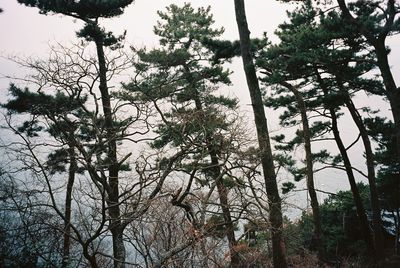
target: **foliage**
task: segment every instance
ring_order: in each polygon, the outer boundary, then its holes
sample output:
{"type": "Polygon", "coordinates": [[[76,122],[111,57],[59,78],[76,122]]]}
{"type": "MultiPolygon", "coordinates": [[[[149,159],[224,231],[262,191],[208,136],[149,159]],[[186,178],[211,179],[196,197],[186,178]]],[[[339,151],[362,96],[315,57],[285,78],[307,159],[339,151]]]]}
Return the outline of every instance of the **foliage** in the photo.
{"type": "Polygon", "coordinates": [[[202,42],[204,38],[211,39],[218,38],[224,30],[212,28],[213,19],[209,8],[200,8],[196,10],[188,3],[182,7],[172,5],[168,7],[165,12],[159,11],[160,20],[153,30],[160,38],[160,48],[150,50],[142,49],[137,51],[140,61],[136,63],[136,68],[142,78],[125,85],[125,98],[136,99],[153,104],[155,109],[159,112],[161,117],[153,131],[159,136],[151,144],[154,149],[168,148],[170,146],[174,148],[185,147],[193,151],[193,155],[186,157],[186,161],[191,161],[199,164],[186,165],[189,173],[196,165],[203,165],[203,171],[207,176],[212,175],[211,169],[207,167],[210,160],[204,159],[209,156],[203,152],[212,151],[219,155],[228,150],[230,145],[223,137],[227,134],[230,126],[237,117],[230,118],[229,113],[233,114],[239,103],[236,99],[226,97],[216,92],[220,86],[230,84],[229,71],[223,68],[222,64],[210,64],[213,53],[203,46],[202,42]]]}
{"type": "MultiPolygon", "coordinates": [[[[345,256],[360,256],[365,255],[366,251],[365,243],[362,239],[355,208],[353,198],[351,191],[339,191],[339,192],[327,198],[320,207],[322,225],[324,240],[323,240],[325,249],[328,254],[333,257],[345,256]]],[[[300,238],[305,248],[310,248],[311,244],[310,238],[312,233],[312,218],[310,214],[306,212],[304,212],[298,224],[300,233],[300,238]]],[[[364,205],[368,209],[370,203],[369,200],[369,190],[368,185],[360,183],[358,185],[364,205]]]]}
{"type": "MultiPolygon", "coordinates": [[[[297,154],[307,135],[313,141],[336,140],[339,148],[338,120],[347,112],[346,108],[361,94],[378,98],[386,97],[394,109],[399,102],[395,83],[390,83],[390,69],[383,62],[391,50],[384,45],[386,37],[400,32],[400,6],[393,0],[363,0],[351,1],[337,0],[339,7],[324,6],[318,1],[299,1],[297,8],[288,13],[288,20],[275,30],[280,42],[272,43],[265,35],[244,45],[239,40],[221,40],[225,29],[215,27],[210,7],[193,8],[190,3],[169,6],[158,14],[160,19],[154,27],[160,46],[122,51],[125,34],[117,36],[100,25],[102,19],[118,17],[133,0],[17,0],[20,4],[37,8],[43,15],[61,14],[83,21],[84,25],[75,35],[83,42],[72,49],[52,51],[49,60],[26,63],[36,74],[22,81],[31,82],[26,88],[10,83],[8,101],[0,106],[8,111],[4,116],[5,127],[21,139],[1,146],[4,162],[11,155],[13,173],[7,174],[0,168],[0,267],[55,267],[82,266],[102,267],[132,265],[151,267],[192,267],[227,266],[229,258],[231,267],[263,267],[270,264],[274,253],[285,248],[280,236],[280,199],[275,188],[275,171],[283,168],[292,175],[281,184],[284,195],[294,190],[298,181],[314,176],[306,172],[332,168],[353,170],[346,153],[358,140],[340,150],[340,156],[327,149],[309,152],[314,168],[307,169],[297,154]],[[255,142],[247,125],[241,118],[239,100],[221,92],[231,84],[229,65],[247,47],[245,71],[253,70],[251,57],[256,62],[252,84],[262,83],[265,87],[259,99],[257,117],[264,114],[264,105],[280,112],[280,125],[285,132],[272,137],[274,148],[273,159],[262,150],[253,147],[255,142]],[[132,66],[134,70],[131,81],[115,89],[114,78],[132,66]],[[238,241],[244,219],[253,224],[254,237],[247,237],[238,241]],[[96,56],[87,55],[86,45],[94,44],[96,56]],[[263,170],[266,174],[264,182],[259,169],[268,161],[263,170]],[[382,75],[373,75],[377,66],[381,69],[382,75]],[[308,126],[297,127],[307,119],[308,126]],[[131,156],[136,153],[140,156],[134,161],[131,156]]],[[[366,257],[368,240],[362,233],[356,211],[371,209],[368,185],[351,183],[353,189],[330,195],[320,207],[324,248],[329,258],[366,257]],[[353,199],[359,189],[363,207],[353,199]]],[[[398,122],[383,117],[368,104],[364,107],[354,107],[360,123],[374,142],[373,160],[367,171],[378,171],[379,202],[384,209],[395,211],[400,207],[400,164],[398,157],[398,122]]],[[[315,238],[316,214],[305,211],[297,222],[283,218],[283,233],[290,265],[318,266],[315,238]]],[[[268,129],[258,124],[258,138],[268,137],[268,129]]]]}
{"type": "Polygon", "coordinates": [[[366,119],[365,123],[371,136],[377,143],[377,148],[375,154],[375,158],[380,167],[377,178],[378,187],[381,195],[383,209],[396,210],[400,207],[400,197],[399,193],[400,189],[400,165],[396,159],[396,150],[394,132],[394,123],[384,118],[377,116],[375,117],[366,119]]]}

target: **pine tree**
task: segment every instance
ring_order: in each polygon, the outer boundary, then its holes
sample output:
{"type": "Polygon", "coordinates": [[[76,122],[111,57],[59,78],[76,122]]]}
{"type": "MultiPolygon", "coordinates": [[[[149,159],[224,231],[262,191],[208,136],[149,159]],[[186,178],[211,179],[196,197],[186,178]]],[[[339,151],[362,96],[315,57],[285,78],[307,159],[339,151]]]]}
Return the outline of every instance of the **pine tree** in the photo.
{"type": "MultiPolygon", "coordinates": [[[[400,90],[397,86],[390,68],[388,57],[389,51],[386,45],[386,40],[388,36],[399,33],[400,29],[400,7],[395,0],[387,0],[375,1],[371,0],[365,1],[358,0],[353,3],[346,4],[345,0],[337,0],[341,11],[342,19],[341,25],[349,24],[359,33],[364,37],[367,44],[373,48],[376,56],[376,64],[380,71],[385,88],[385,95],[389,101],[394,121],[394,136],[396,137],[397,161],[400,162],[400,90]]],[[[329,30],[335,30],[333,27],[329,30]]]]}
{"type": "MultiPolygon", "coordinates": [[[[376,185],[372,148],[361,117],[350,98],[359,90],[363,90],[373,93],[380,93],[379,82],[360,78],[363,74],[369,71],[372,67],[367,56],[358,56],[357,52],[364,49],[362,40],[356,32],[352,31],[351,25],[344,29],[334,32],[328,30],[336,23],[336,17],[332,14],[327,17],[321,13],[318,24],[315,19],[318,11],[313,8],[309,0],[301,10],[291,14],[291,21],[282,25],[277,33],[281,40],[281,44],[271,47],[259,61],[259,65],[269,73],[269,80],[279,84],[283,81],[294,81],[308,85],[304,95],[308,96],[310,108],[314,110],[321,105],[328,108],[331,116],[331,128],[345,164],[346,170],[357,207],[359,217],[362,224],[365,240],[371,252],[376,252],[378,259],[382,256],[382,244],[379,201],[376,185]],[[368,175],[371,193],[371,200],[373,211],[374,225],[375,251],[372,251],[371,238],[366,217],[358,192],[347,153],[339,134],[337,123],[336,109],[341,106],[347,107],[360,133],[366,152],[368,175]],[[344,39],[338,50],[335,45],[340,35],[344,39]],[[357,63],[355,67],[348,67],[350,61],[357,63]],[[271,69],[275,71],[275,75],[271,76],[271,69]],[[346,79],[346,88],[342,79],[346,79]],[[316,87],[309,87],[313,83],[316,87]],[[273,59],[269,61],[265,59],[273,59]]],[[[289,104],[294,100],[281,94],[276,100],[275,106],[279,107],[283,103],[289,104]]],[[[297,113],[296,108],[289,106],[288,115],[297,113]]]]}
{"type": "MultiPolygon", "coordinates": [[[[290,51],[295,44],[290,43],[289,38],[294,39],[296,28],[299,22],[309,25],[313,25],[313,9],[309,1],[301,7],[303,8],[288,14],[292,24],[281,24],[281,29],[277,31],[277,34],[282,40],[280,44],[275,46],[267,46],[264,51],[260,53],[257,64],[265,75],[262,81],[268,85],[275,85],[281,88],[278,92],[285,91],[291,92],[292,96],[279,94],[279,98],[276,98],[274,106],[281,107],[286,104],[289,108],[286,115],[281,117],[287,122],[291,120],[296,123],[295,116],[300,113],[302,130],[298,132],[300,139],[304,145],[306,167],[305,171],[307,183],[307,188],[309,193],[311,206],[313,213],[314,233],[313,242],[318,252],[320,259],[324,257],[322,241],[322,231],[318,200],[314,183],[313,157],[311,145],[311,139],[314,137],[309,124],[308,115],[307,98],[313,94],[309,92],[302,92],[300,89],[306,86],[308,82],[306,77],[309,75],[306,68],[299,67],[297,74],[285,69],[287,62],[281,62],[279,55],[283,54],[290,55],[290,51]]],[[[302,58],[300,51],[296,57],[302,58]]],[[[267,103],[273,101],[273,99],[267,99],[267,103]]]]}
{"type": "Polygon", "coordinates": [[[108,1],[86,0],[79,1],[61,0],[50,1],[46,0],[18,0],[19,3],[29,6],[39,8],[41,13],[46,14],[61,14],[78,19],[82,20],[85,24],[81,30],[77,32],[77,36],[95,44],[97,53],[100,83],[99,88],[101,94],[101,98],[107,139],[108,177],[109,192],[108,193],[108,201],[110,221],[110,229],[112,234],[113,244],[114,267],[125,267],[126,252],[123,240],[123,232],[125,227],[122,223],[121,218],[119,195],[119,173],[121,166],[117,157],[117,151],[116,128],[113,113],[110,92],[107,81],[107,66],[105,56],[104,49],[108,47],[118,47],[122,37],[116,37],[110,32],[106,32],[99,24],[99,18],[111,18],[122,14],[125,7],[131,4],[134,0],[116,0],[108,1]]]}
{"type": "MultiPolygon", "coordinates": [[[[168,6],[166,12],[160,11],[158,13],[161,19],[154,28],[154,32],[159,36],[161,48],[148,51],[144,49],[137,52],[141,60],[137,65],[138,71],[143,74],[142,81],[133,82],[125,87],[129,94],[144,101],[152,103],[160,114],[162,120],[154,131],[160,136],[151,144],[155,149],[168,148],[184,148],[190,152],[181,159],[185,164],[188,173],[195,173],[198,165],[202,167],[206,180],[200,183],[206,185],[215,184],[217,189],[222,213],[218,221],[223,223],[223,236],[227,237],[230,253],[232,267],[239,267],[243,265],[236,250],[237,242],[235,235],[235,225],[230,206],[228,181],[229,177],[223,169],[224,156],[229,154],[230,147],[228,133],[232,120],[229,116],[237,107],[237,100],[226,97],[217,93],[220,86],[230,84],[229,76],[230,72],[224,69],[222,64],[212,64],[213,53],[202,44],[202,40],[218,38],[224,30],[213,28],[213,19],[209,8],[200,8],[196,10],[188,3],[180,7],[174,5],[168,6]]],[[[185,208],[183,201],[186,193],[178,193],[179,196],[174,197],[173,204],[185,208]]]]}
{"type": "Polygon", "coordinates": [[[263,171],[268,199],[269,207],[269,219],[271,224],[273,259],[274,267],[287,267],[285,243],[282,236],[282,228],[283,222],[282,215],[281,200],[278,189],[274,167],[268,129],[261,93],[251,51],[250,33],[248,28],[244,4],[244,0],[234,0],[236,19],[238,27],[240,40],[240,47],[244,70],[251,99],[255,121],[263,171]]]}
{"type": "Polygon", "coordinates": [[[61,92],[56,93],[54,96],[43,93],[36,93],[26,89],[22,90],[15,85],[11,83],[9,91],[13,98],[6,103],[2,105],[9,113],[28,114],[34,119],[23,122],[18,128],[18,132],[25,133],[29,137],[36,137],[43,134],[39,133],[44,130],[49,133],[64,146],[49,153],[46,167],[50,174],[68,172],[67,187],[65,195],[65,205],[63,217],[64,225],[62,267],[66,267],[70,261],[71,236],[72,194],[75,178],[78,171],[78,165],[76,157],[76,144],[75,135],[80,126],[67,118],[68,116],[82,114],[82,108],[87,99],[83,97],[71,97],[67,96],[61,92]],[[50,123],[47,129],[44,128],[40,120],[48,120],[50,123]],[[70,163],[67,171],[66,169],[66,163],[70,163]]]}

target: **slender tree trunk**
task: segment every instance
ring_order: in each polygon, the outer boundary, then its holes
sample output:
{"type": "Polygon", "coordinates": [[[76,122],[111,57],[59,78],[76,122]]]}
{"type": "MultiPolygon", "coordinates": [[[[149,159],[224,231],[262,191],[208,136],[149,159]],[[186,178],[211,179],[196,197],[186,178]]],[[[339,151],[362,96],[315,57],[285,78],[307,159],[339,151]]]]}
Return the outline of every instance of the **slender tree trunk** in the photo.
{"type": "Polygon", "coordinates": [[[95,257],[95,256],[90,255],[88,251],[87,245],[85,245],[83,249],[83,253],[84,257],[88,260],[91,268],[100,268],[97,263],[97,261],[95,257]]]}
{"type": "MultiPolygon", "coordinates": [[[[236,250],[237,242],[235,236],[234,230],[235,230],[230,211],[228,197],[228,190],[223,183],[221,176],[221,169],[219,165],[219,159],[216,150],[213,145],[215,143],[213,134],[206,130],[206,135],[207,149],[211,159],[212,173],[213,178],[216,184],[220,202],[224,221],[226,235],[227,237],[231,260],[230,266],[233,268],[242,267],[240,256],[237,254],[236,250]]],[[[195,100],[196,110],[201,113],[203,119],[204,112],[202,104],[196,92],[195,100]]],[[[189,74],[189,78],[191,77],[189,74]]]]}
{"type": "Polygon", "coordinates": [[[307,108],[302,95],[297,89],[297,88],[290,84],[283,81],[282,85],[289,89],[293,94],[295,96],[298,107],[299,108],[302,122],[303,133],[302,133],[305,150],[306,163],[307,175],[307,186],[311,204],[313,215],[314,232],[313,237],[314,242],[320,259],[323,259],[325,255],[323,246],[322,237],[322,232],[321,219],[318,200],[317,195],[314,184],[313,161],[311,145],[311,132],[310,132],[307,114],[307,108]]]}
{"type": "Polygon", "coordinates": [[[64,213],[65,221],[63,245],[63,252],[62,267],[64,268],[68,266],[70,253],[70,229],[71,213],[72,193],[77,167],[77,162],[76,162],[74,146],[70,144],[68,151],[70,163],[69,170],[68,180],[67,185],[65,201],[65,211],[64,213]]]}
{"type": "Polygon", "coordinates": [[[208,254],[206,246],[206,239],[202,239],[199,241],[201,249],[202,257],[201,263],[202,267],[207,268],[209,268],[208,259],[208,254]]]}
{"type": "Polygon", "coordinates": [[[259,86],[255,68],[250,50],[250,34],[247,23],[245,11],[244,0],[234,0],[236,17],[239,33],[242,59],[248,87],[250,93],[255,121],[263,171],[270,212],[269,210],[269,218],[272,229],[272,250],[274,267],[279,268],[283,268],[287,267],[285,244],[282,235],[283,220],[282,217],[281,200],[279,194],[274,167],[271,148],[270,144],[269,135],[261,93],[259,86]]]}
{"type": "Polygon", "coordinates": [[[394,78],[389,65],[388,58],[388,52],[383,41],[378,40],[374,46],[376,53],[378,62],[378,66],[380,70],[386,90],[386,95],[389,101],[394,121],[394,133],[396,142],[396,146],[397,162],[400,163],[400,88],[397,88],[394,78]]]}
{"type": "Polygon", "coordinates": [[[400,163],[400,88],[397,87],[388,60],[388,51],[385,45],[385,41],[390,32],[390,30],[393,26],[396,14],[395,0],[387,0],[387,8],[384,12],[387,20],[386,24],[378,35],[376,35],[369,31],[369,28],[365,26],[352,16],[344,0],[337,0],[339,6],[345,19],[350,23],[357,27],[358,31],[364,36],[369,44],[374,47],[377,58],[377,64],[381,74],[386,91],[386,95],[389,101],[391,108],[395,126],[395,131],[397,162],[400,163]]]}
{"type": "MultiPolygon", "coordinates": [[[[371,234],[367,216],[357,185],[354,174],[352,169],[352,165],[345,146],[341,138],[338,126],[338,122],[336,114],[334,107],[327,104],[327,107],[330,113],[331,117],[331,128],[337,145],[341,156],[342,156],[343,162],[350,186],[359,221],[363,238],[366,244],[368,252],[372,255],[375,255],[374,247],[371,234]]],[[[325,96],[329,95],[328,91],[323,82],[318,71],[316,71],[317,79],[322,89],[325,96]]]]}
{"type": "Polygon", "coordinates": [[[374,238],[375,250],[378,260],[384,258],[384,253],[383,251],[384,247],[382,229],[381,216],[381,212],[378,192],[376,184],[375,169],[375,164],[374,164],[372,147],[369,139],[367,131],[361,117],[353,103],[350,98],[351,97],[346,96],[345,103],[359,131],[364,144],[367,166],[369,186],[370,190],[370,194],[372,214],[372,218],[374,238]]]}
{"type": "Polygon", "coordinates": [[[234,225],[231,216],[228,200],[228,190],[223,184],[222,178],[217,177],[216,180],[216,184],[219,196],[219,198],[223,215],[226,230],[226,234],[228,241],[231,260],[230,267],[234,268],[235,267],[242,267],[241,260],[236,250],[237,245],[237,241],[235,237],[234,229],[234,225]]]}
{"type": "Polygon", "coordinates": [[[118,176],[119,170],[119,166],[117,158],[117,149],[116,138],[111,107],[111,99],[108,88],[107,81],[107,70],[103,46],[103,42],[102,38],[97,38],[101,40],[95,40],[95,41],[99,63],[99,73],[100,83],[99,88],[101,93],[101,97],[105,122],[105,127],[108,145],[107,156],[109,177],[108,182],[110,189],[108,193],[108,201],[110,220],[110,228],[113,242],[113,246],[114,268],[124,268],[125,264],[126,250],[123,241],[123,234],[124,228],[120,216],[119,191],[119,181],[118,176]]]}
{"type": "Polygon", "coordinates": [[[396,218],[395,223],[396,231],[395,240],[394,251],[396,255],[399,255],[399,248],[400,230],[400,216],[399,209],[400,208],[396,207],[396,218]]]}

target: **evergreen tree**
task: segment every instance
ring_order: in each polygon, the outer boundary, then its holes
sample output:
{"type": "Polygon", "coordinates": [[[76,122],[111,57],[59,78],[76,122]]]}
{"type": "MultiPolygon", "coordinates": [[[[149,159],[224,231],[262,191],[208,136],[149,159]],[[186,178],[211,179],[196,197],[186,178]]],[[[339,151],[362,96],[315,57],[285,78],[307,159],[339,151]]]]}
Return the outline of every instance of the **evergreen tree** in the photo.
{"type": "MultiPolygon", "coordinates": [[[[399,216],[400,198],[399,194],[400,190],[399,167],[398,168],[399,163],[396,159],[396,149],[394,135],[393,137],[394,126],[393,122],[389,121],[385,118],[384,118],[378,116],[364,119],[369,134],[378,145],[374,155],[374,158],[380,167],[377,174],[377,183],[380,196],[382,209],[383,209],[391,213],[392,222],[393,222],[396,228],[395,235],[395,241],[399,241],[400,229],[399,216]]],[[[399,255],[399,250],[398,243],[394,242],[394,253],[399,255]]]]}
{"type": "MultiPolygon", "coordinates": [[[[282,81],[295,81],[307,86],[305,95],[309,97],[308,106],[315,111],[321,105],[328,108],[332,118],[331,128],[345,164],[346,170],[358,209],[358,213],[362,224],[365,240],[370,246],[370,238],[368,224],[362,204],[357,196],[358,192],[351,169],[350,161],[338,131],[337,124],[336,108],[343,105],[347,107],[360,133],[366,152],[369,185],[371,190],[371,199],[373,211],[375,247],[378,259],[382,256],[382,243],[379,201],[376,185],[375,168],[371,144],[364,125],[361,116],[351,100],[352,95],[359,90],[363,90],[373,93],[381,92],[379,82],[361,78],[362,75],[373,68],[364,54],[362,57],[358,52],[364,49],[363,42],[356,32],[351,31],[351,25],[346,29],[341,29],[341,33],[329,31],[329,27],[336,23],[336,17],[331,14],[327,18],[323,13],[319,14],[319,26],[315,19],[317,13],[313,8],[309,0],[301,10],[291,14],[291,22],[281,25],[278,34],[281,39],[281,43],[268,49],[266,53],[260,57],[259,64],[269,74],[269,79],[278,83],[282,81]],[[342,43],[338,45],[340,49],[336,49],[336,42],[341,35],[342,43]],[[356,63],[355,67],[349,67],[350,62],[356,63]],[[271,69],[275,71],[275,75],[271,77],[271,69]],[[313,83],[317,87],[309,87],[313,83]],[[346,79],[346,88],[343,79],[346,79]],[[348,34],[344,37],[343,32],[348,34]],[[320,93],[321,98],[317,98],[320,93]]],[[[281,90],[274,106],[279,108],[284,102],[286,106],[294,101],[291,97],[283,95],[281,90]]],[[[290,119],[292,114],[297,114],[297,109],[290,105],[288,111],[283,118],[290,119]]]]}
{"type": "MultiPolygon", "coordinates": [[[[286,89],[278,89],[279,97],[275,99],[276,103],[272,104],[277,108],[285,105],[289,108],[281,118],[283,124],[291,122],[296,122],[295,117],[299,112],[301,119],[302,130],[297,132],[301,140],[304,145],[306,166],[305,171],[301,171],[300,173],[305,173],[307,182],[307,188],[309,193],[311,206],[313,212],[314,234],[313,240],[316,248],[321,259],[323,258],[322,233],[320,216],[319,215],[319,205],[314,183],[313,156],[311,146],[311,140],[316,133],[312,133],[308,118],[308,110],[306,98],[308,99],[313,94],[307,91],[303,93],[300,89],[306,87],[308,82],[309,71],[303,67],[298,68],[297,73],[285,69],[287,62],[280,63],[281,59],[277,60],[283,52],[287,57],[289,55],[285,53],[293,49],[289,46],[296,46],[296,44],[292,44],[288,39],[294,40],[294,32],[299,21],[312,28],[314,11],[312,9],[311,2],[307,1],[303,8],[288,14],[292,24],[287,24],[281,25],[281,30],[276,32],[282,41],[279,45],[273,46],[267,46],[265,53],[261,53],[256,64],[262,68],[264,75],[262,81],[268,85],[275,85],[286,89]],[[292,96],[282,94],[286,90],[290,92],[292,96]]],[[[271,104],[275,100],[271,98],[266,100],[271,104]]],[[[296,57],[303,57],[298,51],[296,57]]],[[[300,175],[298,169],[297,174],[300,175]]]]}
{"type": "Polygon", "coordinates": [[[261,93],[251,51],[250,32],[248,28],[244,4],[244,0],[234,0],[236,19],[238,27],[240,40],[240,47],[244,70],[252,104],[261,158],[266,190],[268,198],[269,210],[269,219],[271,224],[273,259],[274,267],[287,267],[285,243],[282,236],[282,227],[283,223],[281,201],[279,194],[274,167],[268,129],[261,93]]]}
{"type": "MultiPolygon", "coordinates": [[[[200,165],[206,179],[200,184],[207,185],[215,184],[217,189],[222,213],[221,217],[211,217],[214,219],[222,218],[223,233],[227,238],[229,246],[232,267],[239,267],[243,265],[236,250],[237,242],[235,235],[235,225],[230,206],[229,197],[229,176],[223,168],[225,157],[232,153],[229,141],[229,129],[235,117],[229,116],[234,114],[237,107],[237,100],[226,97],[217,93],[220,86],[230,84],[229,76],[230,72],[224,69],[222,64],[212,64],[213,53],[202,44],[202,40],[218,38],[224,30],[213,28],[213,19],[209,8],[200,8],[196,10],[187,3],[181,7],[174,5],[168,6],[166,12],[159,11],[160,20],[153,30],[160,38],[161,48],[148,51],[144,49],[137,51],[141,61],[137,64],[138,72],[144,76],[140,81],[133,82],[125,87],[130,96],[152,103],[160,114],[162,120],[154,131],[158,134],[158,138],[151,144],[155,149],[168,148],[183,148],[191,153],[181,157],[188,174],[195,172],[200,165]]],[[[186,194],[178,192],[172,201],[176,205],[186,208],[183,202],[186,194]]],[[[216,221],[221,223],[221,219],[216,221]]]]}
{"type": "MultiPolygon", "coordinates": [[[[391,35],[398,34],[400,30],[400,7],[395,0],[388,0],[372,1],[374,0],[363,1],[359,0],[352,3],[346,4],[345,0],[337,0],[342,16],[342,23],[339,25],[350,24],[360,34],[364,37],[367,44],[373,48],[376,56],[376,64],[380,71],[385,88],[385,95],[389,101],[394,121],[394,132],[393,134],[396,138],[397,158],[397,162],[400,162],[400,88],[398,88],[395,81],[389,64],[388,57],[390,51],[386,46],[386,39],[391,35]]],[[[338,29],[337,24],[335,28],[330,28],[331,32],[338,29]]]]}
{"type": "Polygon", "coordinates": [[[32,92],[27,89],[23,90],[12,84],[9,91],[14,98],[2,106],[7,109],[9,113],[30,114],[35,119],[24,122],[17,130],[23,133],[26,133],[28,137],[38,136],[43,127],[40,123],[40,120],[45,118],[51,122],[47,131],[54,137],[67,146],[55,150],[48,155],[47,167],[50,173],[62,172],[66,172],[65,163],[69,163],[68,171],[67,188],[65,196],[65,205],[63,217],[64,221],[63,254],[62,267],[66,267],[70,261],[70,247],[71,234],[70,225],[72,210],[71,206],[72,202],[72,192],[76,174],[78,170],[75,149],[75,140],[74,136],[78,128],[77,124],[68,119],[67,115],[74,115],[82,114],[81,108],[87,99],[79,97],[69,97],[60,92],[54,96],[32,92]]]}
{"type": "Polygon", "coordinates": [[[110,223],[110,229],[112,234],[113,244],[114,267],[125,267],[126,252],[123,240],[123,232],[125,227],[122,223],[121,218],[119,184],[119,173],[121,166],[117,157],[117,140],[115,120],[113,118],[113,111],[107,75],[107,65],[104,50],[107,47],[118,47],[122,37],[116,37],[110,32],[106,32],[99,24],[99,18],[111,18],[122,14],[125,7],[132,3],[134,0],[116,0],[108,1],[86,0],[79,1],[61,0],[50,1],[46,0],[18,0],[19,3],[29,6],[39,8],[41,13],[46,14],[61,14],[82,20],[85,24],[83,28],[77,32],[77,36],[95,44],[97,53],[99,76],[99,89],[101,94],[101,98],[107,141],[108,181],[108,200],[110,223]]]}

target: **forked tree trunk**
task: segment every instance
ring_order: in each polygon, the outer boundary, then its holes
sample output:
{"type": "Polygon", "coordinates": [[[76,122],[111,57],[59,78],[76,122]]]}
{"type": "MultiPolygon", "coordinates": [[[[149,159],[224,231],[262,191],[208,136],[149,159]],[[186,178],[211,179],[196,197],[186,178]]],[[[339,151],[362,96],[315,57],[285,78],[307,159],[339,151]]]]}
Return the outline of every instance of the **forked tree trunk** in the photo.
{"type": "Polygon", "coordinates": [[[84,257],[88,260],[89,263],[91,268],[100,268],[94,255],[90,255],[89,253],[88,244],[85,244],[83,248],[83,253],[84,257]]]}
{"type": "Polygon", "coordinates": [[[271,226],[273,259],[274,268],[287,268],[286,252],[285,245],[282,234],[283,221],[282,217],[281,200],[279,194],[274,167],[268,129],[265,114],[264,107],[255,68],[250,50],[250,34],[247,23],[245,11],[244,0],[234,0],[236,17],[239,33],[242,59],[248,87],[250,94],[253,110],[259,146],[260,154],[269,206],[269,218],[271,226]]]}

